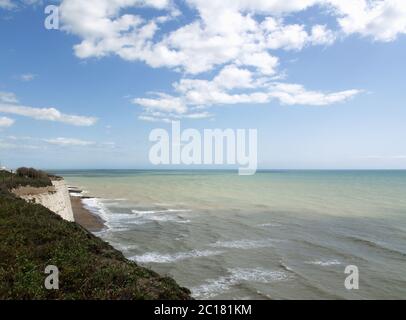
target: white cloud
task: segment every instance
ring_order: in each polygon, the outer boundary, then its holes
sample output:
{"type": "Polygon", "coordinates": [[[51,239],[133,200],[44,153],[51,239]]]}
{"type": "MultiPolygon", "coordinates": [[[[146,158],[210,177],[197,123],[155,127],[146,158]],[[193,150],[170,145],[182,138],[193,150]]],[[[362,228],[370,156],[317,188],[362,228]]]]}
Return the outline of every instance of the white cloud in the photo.
{"type": "Polygon", "coordinates": [[[146,111],[137,118],[140,120],[151,122],[162,122],[169,123],[175,120],[188,119],[206,119],[213,118],[213,114],[210,113],[206,111],[202,111],[200,112],[196,111],[185,114],[170,113],[160,112],[152,112],[148,110],[144,110],[146,111]]]}
{"type": "Polygon", "coordinates": [[[26,5],[39,5],[43,4],[44,1],[42,0],[22,0],[22,2],[26,5]]]}
{"type": "Polygon", "coordinates": [[[127,61],[141,61],[154,68],[166,67],[183,74],[181,79],[174,84],[174,93],[161,93],[153,97],[136,98],[132,102],[143,107],[144,113],[139,117],[148,121],[165,120],[197,114],[196,110],[219,104],[253,103],[268,103],[275,100],[288,105],[327,105],[345,101],[359,94],[360,90],[352,89],[335,92],[323,92],[307,89],[300,84],[274,82],[283,75],[278,68],[280,64],[280,50],[301,51],[310,46],[330,46],[338,39],[354,34],[380,41],[392,41],[406,32],[406,6],[403,0],[186,0],[186,5],[197,14],[190,19],[173,20],[181,13],[173,0],[101,0],[97,1],[63,0],[60,7],[62,29],[78,37],[79,41],[74,47],[75,55],[82,59],[115,55],[127,61]],[[296,19],[297,14],[311,8],[315,10],[314,19],[296,19]],[[135,14],[140,7],[149,7],[151,14],[148,19],[135,14]],[[210,71],[218,75],[210,79],[196,76],[210,71]],[[161,27],[169,21],[173,22],[169,29],[161,27]],[[326,15],[330,18],[327,26],[326,15]]]}
{"type": "MultiPolygon", "coordinates": [[[[235,89],[231,88],[225,87],[217,81],[217,76],[213,81],[203,80],[183,79],[179,82],[175,84],[176,91],[180,94],[187,105],[204,106],[210,106],[218,104],[256,103],[263,103],[268,101],[268,98],[265,92],[241,93],[231,93],[230,89],[235,89]]],[[[222,73],[220,72],[220,78],[222,73]]]]}
{"type": "Polygon", "coordinates": [[[200,13],[206,17],[210,16],[228,9],[236,10],[244,12],[267,14],[271,16],[280,16],[284,14],[290,14],[301,11],[313,6],[318,5],[320,10],[324,10],[325,7],[332,8],[330,13],[334,19],[336,17],[342,31],[347,34],[359,33],[364,36],[372,37],[376,41],[393,41],[401,34],[406,34],[406,8],[404,0],[226,0],[218,1],[196,0],[188,0],[188,2],[197,7],[200,13]]]}
{"type": "Polygon", "coordinates": [[[27,148],[36,149],[48,149],[53,147],[51,146],[62,147],[87,147],[88,150],[100,150],[115,149],[117,145],[113,142],[109,141],[102,142],[98,142],[87,140],[75,138],[60,137],[54,138],[39,138],[28,136],[7,136],[2,139],[0,137],[0,144],[1,142],[0,148],[27,149],[27,148]]]}
{"type": "Polygon", "coordinates": [[[217,86],[222,87],[227,89],[244,88],[252,88],[253,84],[252,73],[248,70],[239,68],[233,65],[230,65],[223,68],[218,75],[214,78],[214,82],[217,86]]]}
{"type": "Polygon", "coordinates": [[[25,5],[29,6],[33,6],[38,5],[43,3],[43,0],[22,0],[18,1],[14,0],[0,0],[0,9],[4,9],[9,10],[17,8],[25,5]]]}
{"type": "Polygon", "coordinates": [[[216,12],[223,11],[228,9],[244,11],[244,12],[257,13],[276,15],[301,11],[321,2],[320,0],[225,0],[219,1],[197,0],[187,0],[187,2],[197,8],[203,16],[212,14],[216,12]]]}
{"type": "Polygon", "coordinates": [[[249,104],[263,104],[270,103],[275,100],[282,104],[291,105],[324,106],[346,101],[361,93],[361,90],[349,90],[323,93],[325,92],[307,90],[304,86],[297,84],[275,82],[267,78],[259,77],[247,69],[241,69],[232,65],[223,68],[212,80],[192,79],[184,78],[174,84],[174,88],[177,95],[170,96],[158,93],[158,98],[138,99],[134,99],[133,103],[144,107],[144,112],[139,118],[140,120],[151,121],[161,121],[168,122],[172,119],[187,118],[206,118],[212,116],[203,109],[218,105],[249,104]],[[182,112],[177,112],[169,102],[182,106],[182,112]],[[159,106],[160,112],[156,112],[157,106],[159,106]],[[197,114],[196,110],[201,110],[197,114]]]}
{"type": "Polygon", "coordinates": [[[188,109],[181,99],[171,96],[163,94],[160,94],[160,97],[155,99],[153,98],[137,98],[133,100],[133,103],[140,105],[144,107],[149,110],[158,110],[166,112],[170,112],[183,113],[188,109]]]}
{"type": "Polygon", "coordinates": [[[173,120],[172,119],[165,117],[154,116],[148,115],[141,115],[137,118],[140,120],[150,122],[160,122],[169,123],[173,120]]]}
{"type": "Polygon", "coordinates": [[[345,34],[352,34],[357,33],[363,36],[370,37],[377,41],[382,41],[386,42],[395,40],[401,34],[406,34],[406,6],[404,0],[374,0],[370,1],[364,0],[354,0],[348,1],[334,0],[327,1],[333,6],[335,14],[339,16],[338,21],[342,29],[345,34]]]}
{"type": "Polygon", "coordinates": [[[34,80],[34,79],[36,76],[35,74],[27,73],[28,74],[23,74],[19,77],[21,81],[28,82],[34,80]]]}
{"type": "Polygon", "coordinates": [[[166,33],[160,31],[160,25],[179,15],[179,11],[170,0],[101,0],[91,3],[79,0],[63,0],[60,7],[63,29],[78,36],[82,41],[74,47],[76,55],[81,58],[98,57],[115,54],[126,60],[133,61],[142,61],[153,67],[167,67],[196,74],[211,70],[216,67],[227,64],[238,64],[255,67],[268,76],[274,73],[279,59],[270,51],[278,49],[300,50],[310,45],[331,45],[335,40],[338,33],[350,34],[357,33],[381,41],[392,41],[400,34],[406,33],[406,7],[403,0],[243,0],[186,0],[189,7],[197,11],[197,18],[191,22],[166,33]],[[322,24],[287,24],[285,17],[310,8],[315,6],[319,12],[330,14],[333,19],[337,19],[340,29],[332,31],[322,24]],[[148,20],[127,10],[141,7],[149,7],[155,9],[156,14],[148,20]]]}
{"type": "Polygon", "coordinates": [[[15,7],[15,3],[14,5],[11,0],[0,0],[0,9],[12,9],[15,7]]]}
{"type": "Polygon", "coordinates": [[[6,92],[0,92],[0,103],[18,103],[18,100],[15,94],[14,93],[6,92]]]}
{"type": "Polygon", "coordinates": [[[44,120],[60,122],[76,126],[90,126],[95,124],[98,118],[73,115],[65,114],[54,108],[36,108],[28,106],[20,105],[17,98],[14,93],[4,92],[0,92],[0,113],[5,113],[12,114],[29,117],[35,119],[40,120],[44,120]]]}
{"type": "Polygon", "coordinates": [[[63,147],[90,147],[94,150],[99,149],[116,149],[116,144],[110,141],[102,142],[97,142],[93,141],[74,138],[61,137],[55,138],[39,138],[28,136],[7,136],[3,138],[0,138],[0,142],[2,142],[10,146],[29,145],[34,148],[47,148],[51,145],[63,147]]]}
{"type": "Polygon", "coordinates": [[[329,45],[333,44],[336,39],[336,36],[333,31],[329,30],[325,25],[316,25],[312,27],[311,33],[309,36],[309,42],[313,44],[314,45],[329,45]]]}
{"type": "Polygon", "coordinates": [[[30,137],[24,137],[8,136],[3,139],[0,138],[0,149],[24,150],[33,150],[40,149],[41,147],[35,144],[34,138],[30,137]]]}
{"type": "Polygon", "coordinates": [[[345,101],[355,96],[362,92],[359,90],[349,90],[331,93],[325,93],[314,91],[309,91],[305,89],[302,85],[294,84],[279,83],[275,83],[270,86],[271,91],[270,93],[270,97],[278,99],[282,104],[293,105],[302,105],[323,106],[337,103],[345,101]]]}
{"type": "Polygon", "coordinates": [[[404,162],[406,159],[406,155],[402,154],[400,155],[377,155],[363,156],[355,157],[355,159],[369,160],[374,161],[383,161],[381,160],[390,161],[397,161],[404,162]]]}
{"type": "Polygon", "coordinates": [[[90,126],[95,124],[97,120],[96,118],[65,114],[54,108],[35,108],[27,106],[4,104],[0,104],[0,112],[12,114],[29,117],[38,120],[44,120],[60,122],[76,126],[90,126]]]}
{"type": "Polygon", "coordinates": [[[269,52],[273,49],[301,50],[305,45],[328,45],[334,42],[335,34],[322,25],[311,26],[307,32],[305,25],[285,25],[283,18],[273,18],[269,16],[303,10],[323,0],[291,1],[198,1],[187,1],[190,7],[198,10],[198,18],[191,22],[165,34],[160,33],[160,24],[166,22],[177,11],[171,1],[123,0],[109,1],[103,0],[91,4],[78,0],[63,0],[61,6],[61,18],[64,30],[80,37],[82,41],[74,47],[76,55],[81,58],[100,57],[115,54],[126,60],[133,61],[142,61],[153,67],[167,67],[193,74],[198,74],[222,65],[233,63],[239,65],[256,67],[262,74],[270,75],[275,74],[279,59],[269,52]],[[166,16],[159,16],[146,20],[137,15],[126,13],[127,8],[146,6],[166,11],[166,16]],[[266,21],[254,18],[253,14],[269,15],[266,21]]]}
{"type": "Polygon", "coordinates": [[[35,139],[30,136],[15,136],[11,135],[6,137],[8,140],[18,141],[16,140],[23,140],[27,141],[35,139]]]}
{"type": "Polygon", "coordinates": [[[31,145],[20,144],[16,144],[5,142],[4,142],[0,140],[0,149],[4,149],[21,150],[35,150],[40,149],[40,147],[31,145]]]}
{"type": "Polygon", "coordinates": [[[230,67],[225,67],[212,81],[184,79],[175,84],[175,88],[186,105],[206,106],[225,104],[251,103],[256,104],[267,103],[276,98],[281,104],[298,105],[311,105],[315,106],[332,104],[344,101],[360,93],[360,90],[350,90],[332,93],[325,93],[306,90],[302,85],[294,84],[273,82],[262,78],[254,78],[253,74],[247,70],[236,69],[232,66],[230,67]],[[242,89],[246,89],[242,93],[234,89],[242,89]],[[236,82],[237,78],[242,81],[236,82]]]}
{"type": "Polygon", "coordinates": [[[171,10],[171,1],[167,0],[103,0],[88,2],[80,0],[63,0],[60,6],[61,21],[65,31],[78,35],[84,40],[74,47],[76,55],[82,58],[104,56],[114,52],[125,59],[132,60],[132,55],[140,57],[135,51],[145,47],[146,41],[151,39],[157,30],[158,25],[161,21],[165,21],[162,16],[150,21],[146,21],[138,15],[130,14],[120,14],[121,10],[136,7],[149,7],[161,10],[165,9],[171,10]]]}
{"type": "Polygon", "coordinates": [[[95,142],[91,141],[87,141],[78,139],[70,138],[58,137],[60,138],[50,139],[44,139],[44,141],[50,144],[61,146],[88,146],[95,145],[95,142]]]}
{"type": "Polygon", "coordinates": [[[266,47],[270,49],[300,50],[302,50],[307,45],[330,45],[334,42],[336,37],[333,31],[329,30],[325,25],[314,25],[309,32],[306,30],[306,26],[302,24],[295,24],[285,25],[281,19],[276,19],[268,16],[261,24],[261,28],[264,30],[265,34],[266,47]]]}
{"type": "Polygon", "coordinates": [[[7,117],[0,117],[0,128],[4,127],[8,127],[12,126],[15,122],[16,121],[7,117]]]}
{"type": "Polygon", "coordinates": [[[198,14],[187,24],[181,24],[169,31],[163,31],[160,26],[179,14],[174,1],[128,0],[101,0],[91,4],[78,0],[63,0],[60,7],[63,30],[76,35],[80,38],[80,42],[74,47],[75,53],[79,58],[101,57],[114,54],[128,61],[142,61],[153,67],[166,67],[188,74],[174,84],[174,93],[159,93],[151,97],[141,97],[131,100],[135,104],[140,105],[143,109],[140,119],[148,121],[168,121],[175,118],[203,118],[212,116],[198,111],[214,105],[227,105],[243,103],[262,104],[276,100],[284,104],[325,105],[344,101],[360,92],[356,90],[351,90],[329,93],[310,91],[299,85],[275,83],[275,79],[283,74],[278,72],[279,58],[275,55],[276,50],[302,50],[308,46],[317,45],[325,46],[333,44],[337,37],[338,30],[335,31],[323,24],[288,23],[287,15],[302,11],[316,5],[322,6],[324,12],[327,7],[333,16],[342,18],[343,14],[334,0],[229,0],[218,1],[198,0],[186,0],[187,5],[198,14]],[[155,13],[147,20],[128,9],[148,7],[155,13]],[[217,76],[209,80],[188,77],[217,69],[217,76]]]}

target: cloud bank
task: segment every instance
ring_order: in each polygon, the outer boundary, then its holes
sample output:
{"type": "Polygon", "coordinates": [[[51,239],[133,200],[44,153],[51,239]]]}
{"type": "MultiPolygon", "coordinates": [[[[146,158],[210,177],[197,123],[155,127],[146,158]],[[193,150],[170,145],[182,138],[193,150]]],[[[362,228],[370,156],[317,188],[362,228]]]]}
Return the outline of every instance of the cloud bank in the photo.
{"type": "Polygon", "coordinates": [[[13,125],[15,121],[14,120],[7,117],[0,117],[0,128],[2,128],[9,127],[13,125]]]}
{"type": "MultiPolygon", "coordinates": [[[[301,84],[280,82],[280,50],[298,52],[312,46],[330,46],[340,39],[353,35],[374,41],[387,42],[396,40],[400,36],[406,34],[406,7],[403,0],[221,0],[186,0],[181,2],[173,0],[100,0],[96,1],[62,0],[60,4],[61,27],[63,31],[76,36],[80,40],[74,46],[74,53],[79,59],[99,58],[115,55],[127,61],[140,61],[154,68],[165,67],[179,73],[181,78],[173,84],[173,93],[156,92],[155,96],[138,97],[131,102],[144,108],[140,118],[147,121],[164,120],[177,117],[201,118],[212,114],[201,110],[212,106],[244,103],[262,104],[274,101],[287,105],[302,105],[323,106],[347,101],[362,91],[355,88],[347,88],[341,91],[325,92],[307,88],[301,84]],[[310,8],[316,12],[315,19],[300,19],[296,17],[310,8]],[[185,4],[193,19],[184,19],[185,4]],[[151,13],[147,17],[141,13],[146,9],[151,13]]],[[[53,114],[51,118],[70,118],[65,115],[57,115],[54,109],[43,110],[39,113],[53,114]]],[[[7,0],[0,0],[0,7],[9,8],[13,4],[7,0]]],[[[34,114],[33,110],[19,108],[17,112],[34,114]]],[[[76,122],[77,118],[71,119],[67,122],[76,122]]]]}
{"type": "Polygon", "coordinates": [[[0,92],[0,113],[12,114],[27,117],[38,120],[43,120],[59,122],[71,125],[78,126],[92,126],[97,122],[97,118],[93,117],[88,117],[75,115],[65,114],[55,108],[38,108],[27,106],[21,105],[18,100],[14,93],[4,92],[0,92]]]}

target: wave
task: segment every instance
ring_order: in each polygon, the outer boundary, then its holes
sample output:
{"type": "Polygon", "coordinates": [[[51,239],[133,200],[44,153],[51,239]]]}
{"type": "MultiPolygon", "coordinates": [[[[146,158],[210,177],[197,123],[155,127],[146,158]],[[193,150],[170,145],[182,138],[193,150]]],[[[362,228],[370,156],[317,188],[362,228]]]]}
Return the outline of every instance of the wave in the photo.
{"type": "Polygon", "coordinates": [[[283,241],[284,240],[273,239],[253,240],[245,239],[241,239],[243,240],[225,241],[218,241],[210,245],[213,247],[229,248],[234,249],[252,249],[256,248],[273,247],[273,244],[279,242],[283,241]]]}
{"type": "Polygon", "coordinates": [[[279,262],[279,266],[285,270],[289,272],[295,273],[294,270],[283,261],[282,260],[279,262]]]}
{"type": "MultiPolygon", "coordinates": [[[[113,212],[107,208],[108,204],[110,209],[112,207],[119,211],[124,209],[121,207],[114,208],[114,204],[111,199],[89,198],[83,198],[82,202],[86,209],[102,217],[102,219],[106,222],[106,226],[114,231],[118,231],[130,225],[141,225],[150,221],[163,222],[190,223],[191,221],[182,217],[178,214],[173,214],[176,213],[188,212],[192,210],[180,209],[171,209],[149,210],[131,210],[131,213],[113,212]]],[[[125,199],[116,199],[113,201],[125,201],[125,199]]]]}
{"type": "Polygon", "coordinates": [[[75,197],[82,197],[89,193],[88,191],[83,189],[83,187],[69,186],[67,186],[68,191],[70,196],[75,197]]]}
{"type": "Polygon", "coordinates": [[[405,257],[406,256],[406,252],[392,248],[389,248],[384,242],[374,241],[367,239],[359,237],[353,236],[347,236],[346,238],[354,242],[357,242],[361,244],[365,245],[374,249],[384,250],[385,251],[405,257]]]}
{"type": "Polygon", "coordinates": [[[89,210],[94,213],[101,214],[99,215],[104,215],[107,213],[107,209],[106,208],[101,201],[101,199],[95,198],[82,198],[81,200],[83,205],[89,210]]]}
{"type": "Polygon", "coordinates": [[[139,245],[135,244],[117,244],[116,243],[115,248],[123,252],[128,252],[134,250],[139,249],[139,245]]]}
{"type": "Polygon", "coordinates": [[[104,203],[105,199],[95,198],[84,198],[81,200],[84,206],[84,207],[93,213],[101,217],[105,223],[107,230],[103,230],[104,233],[109,230],[117,232],[118,231],[128,231],[130,225],[137,225],[145,223],[145,222],[134,219],[134,215],[129,213],[122,213],[116,212],[114,213],[110,211],[104,203]]]}
{"type": "Polygon", "coordinates": [[[132,212],[136,217],[141,219],[146,220],[161,222],[170,222],[185,223],[189,223],[192,222],[188,219],[186,219],[179,215],[174,215],[174,213],[180,213],[189,212],[192,210],[182,209],[162,209],[158,210],[132,210],[132,212]]]}
{"type": "Polygon", "coordinates": [[[193,258],[205,257],[210,256],[219,255],[223,253],[223,251],[213,250],[194,250],[186,252],[179,252],[172,254],[166,254],[155,252],[149,252],[141,255],[137,255],[130,258],[130,259],[140,263],[170,263],[182,260],[193,258]]]}
{"type": "Polygon", "coordinates": [[[268,270],[260,268],[232,268],[228,270],[228,275],[220,277],[216,279],[209,279],[203,284],[199,286],[191,288],[192,296],[198,299],[210,299],[229,290],[234,286],[244,282],[271,283],[277,281],[289,280],[289,276],[285,272],[272,270],[268,270]]]}
{"type": "Polygon", "coordinates": [[[339,261],[334,259],[335,260],[318,260],[305,262],[305,263],[310,264],[318,265],[324,267],[339,265],[343,264],[339,261]]]}
{"type": "Polygon", "coordinates": [[[81,193],[73,193],[69,192],[69,196],[74,197],[79,197],[79,198],[83,197],[83,194],[81,193]]]}
{"type": "Polygon", "coordinates": [[[70,189],[68,190],[69,196],[74,197],[79,197],[81,198],[85,196],[88,192],[89,191],[83,190],[76,190],[70,189]]]}
{"type": "Polygon", "coordinates": [[[159,210],[133,210],[131,211],[135,214],[142,215],[149,214],[164,213],[168,213],[185,212],[189,212],[192,210],[182,209],[163,209],[159,210]]]}
{"type": "Polygon", "coordinates": [[[264,228],[275,227],[281,227],[282,225],[283,224],[275,223],[262,223],[264,224],[259,224],[256,226],[264,228]]]}

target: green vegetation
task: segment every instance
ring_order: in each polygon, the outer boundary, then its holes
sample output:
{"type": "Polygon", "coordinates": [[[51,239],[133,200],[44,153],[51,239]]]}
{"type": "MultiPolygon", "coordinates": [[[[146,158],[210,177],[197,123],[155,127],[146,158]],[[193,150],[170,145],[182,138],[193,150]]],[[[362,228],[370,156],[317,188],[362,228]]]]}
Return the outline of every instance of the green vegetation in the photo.
{"type": "MultiPolygon", "coordinates": [[[[49,210],[40,205],[25,202],[8,192],[6,185],[1,183],[2,178],[6,173],[2,172],[0,178],[0,299],[190,299],[190,293],[187,289],[179,287],[173,279],[161,276],[128,260],[119,252],[75,223],[65,221],[49,210]],[[59,269],[59,290],[48,290],[43,286],[46,276],[44,272],[46,265],[56,265],[59,269]]],[[[25,179],[35,179],[27,177],[19,177],[25,179]]],[[[23,184],[29,180],[22,180],[23,184]]],[[[17,175],[12,178],[17,180],[17,175]]]]}
{"type": "Polygon", "coordinates": [[[51,178],[55,178],[53,176],[49,176],[47,173],[30,168],[18,168],[15,175],[7,171],[0,170],[0,186],[7,189],[11,189],[16,188],[21,186],[42,187],[52,186],[51,178]]]}

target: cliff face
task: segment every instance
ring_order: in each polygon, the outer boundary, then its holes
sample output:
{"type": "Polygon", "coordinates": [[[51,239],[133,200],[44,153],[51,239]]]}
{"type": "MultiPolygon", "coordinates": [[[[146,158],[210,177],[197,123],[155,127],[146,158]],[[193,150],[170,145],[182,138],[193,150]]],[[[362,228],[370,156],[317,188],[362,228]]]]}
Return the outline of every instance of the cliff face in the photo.
{"type": "Polygon", "coordinates": [[[37,188],[25,187],[18,188],[13,190],[13,193],[27,201],[34,202],[42,205],[55,213],[60,216],[65,220],[70,221],[74,221],[74,218],[71,205],[69,193],[65,180],[52,180],[52,187],[37,188]]]}

